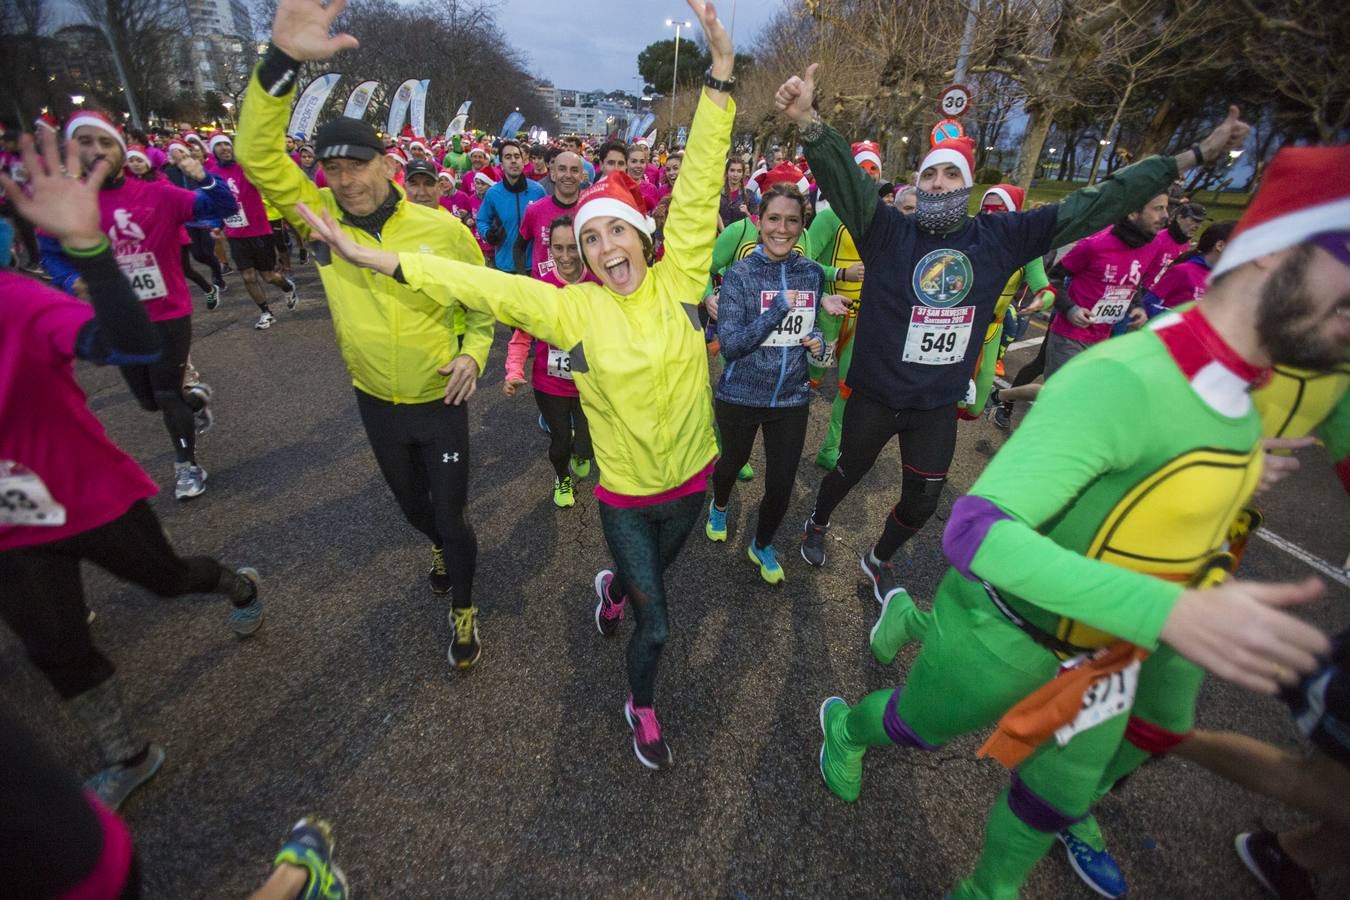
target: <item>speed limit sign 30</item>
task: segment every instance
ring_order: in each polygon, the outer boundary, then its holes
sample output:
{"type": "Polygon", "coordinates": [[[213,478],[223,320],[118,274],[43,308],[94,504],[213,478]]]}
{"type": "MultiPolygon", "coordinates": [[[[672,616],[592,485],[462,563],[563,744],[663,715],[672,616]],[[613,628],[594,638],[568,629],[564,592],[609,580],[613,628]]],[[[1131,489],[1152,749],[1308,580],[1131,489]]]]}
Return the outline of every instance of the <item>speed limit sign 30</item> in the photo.
{"type": "Polygon", "coordinates": [[[961,117],[969,108],[971,103],[972,95],[970,88],[963,84],[958,83],[945,88],[939,96],[938,110],[943,116],[952,117],[961,117]]]}

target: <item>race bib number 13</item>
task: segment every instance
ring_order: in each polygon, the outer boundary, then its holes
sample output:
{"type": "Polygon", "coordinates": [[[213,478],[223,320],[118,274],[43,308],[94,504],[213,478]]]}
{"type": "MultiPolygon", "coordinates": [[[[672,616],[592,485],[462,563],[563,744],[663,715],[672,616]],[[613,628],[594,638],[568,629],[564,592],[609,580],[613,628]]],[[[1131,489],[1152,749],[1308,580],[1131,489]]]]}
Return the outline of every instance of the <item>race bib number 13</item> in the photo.
{"type": "Polygon", "coordinates": [[[551,377],[574,380],[571,368],[570,353],[551,346],[548,348],[547,373],[551,377]]]}
{"type": "MultiPolygon", "coordinates": [[[[797,290],[788,292],[789,311],[775,330],[770,333],[761,346],[770,347],[788,347],[799,346],[802,339],[810,335],[815,326],[816,308],[816,297],[814,291],[797,290]]],[[[779,291],[761,291],[761,313],[767,312],[772,306],[779,291]]]]}
{"type": "Polygon", "coordinates": [[[928,365],[946,365],[963,361],[970,340],[976,313],[975,307],[938,308],[915,305],[912,310],[910,323],[907,330],[902,360],[906,362],[928,365]]]}

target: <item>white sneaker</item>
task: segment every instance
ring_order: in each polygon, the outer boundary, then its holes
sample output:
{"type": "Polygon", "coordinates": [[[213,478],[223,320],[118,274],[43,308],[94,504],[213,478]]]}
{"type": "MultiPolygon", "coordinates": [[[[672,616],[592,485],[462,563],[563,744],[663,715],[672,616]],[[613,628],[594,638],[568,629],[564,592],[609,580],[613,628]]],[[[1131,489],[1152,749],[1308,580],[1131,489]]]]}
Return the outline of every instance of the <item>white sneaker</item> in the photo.
{"type": "Polygon", "coordinates": [[[297,289],[293,281],[291,281],[291,288],[283,292],[284,299],[288,310],[294,310],[298,303],[297,289]]]}
{"type": "Polygon", "coordinates": [[[256,330],[264,330],[270,328],[276,320],[275,315],[270,312],[263,312],[254,326],[256,330]]]}
{"type": "Polygon", "coordinates": [[[198,496],[204,492],[207,475],[206,471],[198,465],[190,463],[175,463],[175,474],[176,478],[175,491],[175,499],[184,500],[198,496]]]}

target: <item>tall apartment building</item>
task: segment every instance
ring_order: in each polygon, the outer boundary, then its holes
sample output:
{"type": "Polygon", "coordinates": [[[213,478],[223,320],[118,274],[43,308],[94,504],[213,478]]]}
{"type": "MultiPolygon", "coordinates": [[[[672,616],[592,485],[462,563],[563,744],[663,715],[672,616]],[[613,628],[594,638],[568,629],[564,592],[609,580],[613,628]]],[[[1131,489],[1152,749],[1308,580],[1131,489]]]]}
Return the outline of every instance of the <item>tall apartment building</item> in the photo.
{"type": "Polygon", "coordinates": [[[198,96],[210,91],[231,97],[242,89],[256,54],[254,34],[248,6],[243,0],[185,0],[187,15],[187,42],[178,77],[178,89],[198,96]]]}

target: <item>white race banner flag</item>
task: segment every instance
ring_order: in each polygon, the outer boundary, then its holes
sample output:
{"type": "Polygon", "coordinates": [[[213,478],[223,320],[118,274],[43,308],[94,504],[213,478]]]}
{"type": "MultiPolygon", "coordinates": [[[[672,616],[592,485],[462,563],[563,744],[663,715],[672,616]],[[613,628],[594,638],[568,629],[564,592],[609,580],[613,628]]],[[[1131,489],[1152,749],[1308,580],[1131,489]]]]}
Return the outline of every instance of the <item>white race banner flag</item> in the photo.
{"type": "Polygon", "coordinates": [[[444,136],[447,141],[455,134],[462,133],[466,130],[469,110],[472,101],[465,100],[460,106],[456,115],[447,126],[444,136]]]}
{"type": "Polygon", "coordinates": [[[365,81],[353,90],[346,103],[343,114],[344,117],[362,119],[369,107],[373,94],[379,87],[379,83],[375,81],[365,81]]]}
{"type": "Polygon", "coordinates": [[[397,90],[390,106],[387,126],[385,130],[388,135],[397,136],[403,127],[414,92],[418,89],[419,81],[415,79],[409,79],[401,84],[397,90]]]}
{"type": "Polygon", "coordinates": [[[427,96],[429,88],[429,80],[422,80],[418,82],[411,101],[411,125],[415,135],[419,137],[425,137],[425,111],[427,96]]]}
{"type": "Polygon", "coordinates": [[[313,133],[320,112],[335,86],[342,76],[337,73],[327,73],[312,80],[302,93],[294,109],[287,132],[288,135],[303,134],[307,137],[313,133]]]}

